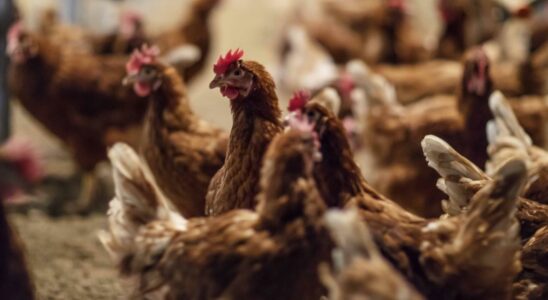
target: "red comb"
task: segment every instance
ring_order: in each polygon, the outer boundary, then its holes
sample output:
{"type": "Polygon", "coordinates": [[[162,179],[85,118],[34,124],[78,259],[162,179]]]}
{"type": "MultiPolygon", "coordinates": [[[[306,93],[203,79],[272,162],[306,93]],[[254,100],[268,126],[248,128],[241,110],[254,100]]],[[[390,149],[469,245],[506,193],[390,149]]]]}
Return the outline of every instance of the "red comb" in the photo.
{"type": "Polygon", "coordinates": [[[10,41],[14,41],[18,39],[18,37],[23,30],[23,25],[21,21],[17,21],[11,26],[7,34],[7,40],[10,41]]]}
{"type": "Polygon", "coordinates": [[[160,51],[158,47],[154,46],[150,47],[147,45],[143,45],[139,51],[139,49],[135,49],[126,65],[126,70],[128,74],[134,74],[138,72],[143,64],[149,64],[155,61],[156,57],[159,55],[160,51]]]}
{"type": "Polygon", "coordinates": [[[310,92],[305,90],[301,90],[294,93],[293,97],[290,99],[288,109],[291,112],[302,109],[306,104],[310,98],[310,92]]]}
{"type": "Polygon", "coordinates": [[[225,57],[220,56],[217,62],[214,66],[213,69],[215,74],[219,75],[224,74],[230,65],[234,62],[239,60],[243,57],[244,53],[243,50],[237,49],[235,51],[229,50],[225,56],[225,57]]]}

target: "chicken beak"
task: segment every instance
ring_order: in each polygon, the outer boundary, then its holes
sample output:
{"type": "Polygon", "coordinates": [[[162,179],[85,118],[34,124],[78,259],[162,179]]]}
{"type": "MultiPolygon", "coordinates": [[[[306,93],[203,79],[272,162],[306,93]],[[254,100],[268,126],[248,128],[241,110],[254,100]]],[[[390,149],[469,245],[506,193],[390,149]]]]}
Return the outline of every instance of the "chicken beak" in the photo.
{"type": "Polygon", "coordinates": [[[216,87],[221,87],[225,82],[225,81],[222,75],[216,75],[214,79],[210,82],[209,87],[211,89],[218,88],[216,87]]]}
{"type": "Polygon", "coordinates": [[[138,80],[138,73],[133,73],[135,74],[130,74],[125,77],[122,82],[123,85],[126,86],[131,85],[137,82],[138,80]]]}

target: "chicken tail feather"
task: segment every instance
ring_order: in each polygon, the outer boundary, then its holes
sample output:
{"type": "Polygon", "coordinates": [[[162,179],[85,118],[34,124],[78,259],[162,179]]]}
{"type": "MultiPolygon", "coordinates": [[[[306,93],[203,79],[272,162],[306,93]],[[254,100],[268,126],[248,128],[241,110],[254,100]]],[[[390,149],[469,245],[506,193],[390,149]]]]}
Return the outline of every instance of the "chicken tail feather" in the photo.
{"type": "Polygon", "coordinates": [[[519,140],[524,146],[532,146],[532,138],[527,134],[519,123],[509,103],[500,91],[496,91],[489,97],[489,106],[495,118],[494,121],[495,126],[491,125],[488,129],[488,136],[490,144],[495,143],[500,139],[509,136],[513,137],[519,140]]]}
{"type": "Polygon", "coordinates": [[[516,216],[518,197],[522,190],[527,177],[527,169],[524,162],[519,159],[514,159],[507,162],[495,175],[493,180],[480,189],[472,199],[468,209],[460,215],[458,219],[450,219],[437,221],[429,224],[428,230],[444,235],[444,228],[452,227],[456,229],[451,238],[431,243],[425,242],[422,246],[423,255],[420,260],[425,264],[436,264],[440,269],[432,268],[433,272],[428,275],[433,280],[449,281],[472,293],[465,296],[477,298],[495,298],[500,299],[507,298],[511,292],[510,288],[503,289],[499,287],[510,287],[515,277],[521,271],[519,226],[516,216]]]}
{"type": "Polygon", "coordinates": [[[477,191],[476,184],[485,180],[489,180],[486,174],[470,161],[459,153],[441,138],[432,135],[428,135],[422,140],[421,144],[423,151],[429,166],[437,171],[441,177],[438,183],[438,187],[449,196],[449,200],[443,202],[442,206],[445,212],[450,215],[459,215],[469,204],[470,200],[477,191]]]}
{"type": "Polygon", "coordinates": [[[166,220],[178,227],[185,226],[186,220],[181,216],[167,209],[163,205],[154,185],[147,177],[144,165],[135,151],[128,145],[121,143],[116,143],[109,151],[108,155],[113,167],[113,176],[115,187],[115,196],[110,203],[108,213],[109,230],[98,233],[100,240],[114,260],[120,263],[135,249],[135,238],[140,228],[155,220],[166,220]]]}
{"type": "Polygon", "coordinates": [[[488,151],[490,158],[486,165],[487,173],[492,174],[497,173],[499,168],[504,165],[510,160],[517,157],[523,159],[526,163],[530,164],[530,158],[527,150],[532,146],[532,139],[524,130],[519,123],[509,103],[505,98],[501,92],[497,91],[490,96],[489,105],[494,117],[487,125],[487,134],[489,142],[488,151]]]}

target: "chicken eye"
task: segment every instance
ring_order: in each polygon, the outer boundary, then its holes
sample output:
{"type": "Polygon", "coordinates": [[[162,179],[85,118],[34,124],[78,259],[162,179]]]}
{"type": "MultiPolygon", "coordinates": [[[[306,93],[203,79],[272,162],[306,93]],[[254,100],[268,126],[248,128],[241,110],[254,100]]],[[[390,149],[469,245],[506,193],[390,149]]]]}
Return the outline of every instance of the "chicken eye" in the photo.
{"type": "Polygon", "coordinates": [[[240,69],[236,69],[233,74],[235,75],[233,76],[240,77],[244,74],[243,73],[240,69]]]}

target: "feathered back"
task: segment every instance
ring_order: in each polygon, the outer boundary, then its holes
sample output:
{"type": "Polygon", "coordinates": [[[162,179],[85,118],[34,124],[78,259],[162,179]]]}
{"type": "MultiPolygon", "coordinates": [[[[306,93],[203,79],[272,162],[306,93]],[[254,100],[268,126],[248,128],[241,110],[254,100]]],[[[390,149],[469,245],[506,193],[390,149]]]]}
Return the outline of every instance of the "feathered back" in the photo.
{"type": "Polygon", "coordinates": [[[345,211],[331,210],[326,213],[325,222],[337,247],[333,250],[332,255],[334,267],[333,273],[329,272],[326,265],[322,265],[320,269],[320,277],[329,291],[329,299],[333,300],[354,299],[403,299],[407,300],[423,298],[384,258],[377,247],[366,225],[361,220],[356,210],[345,211]]]}

